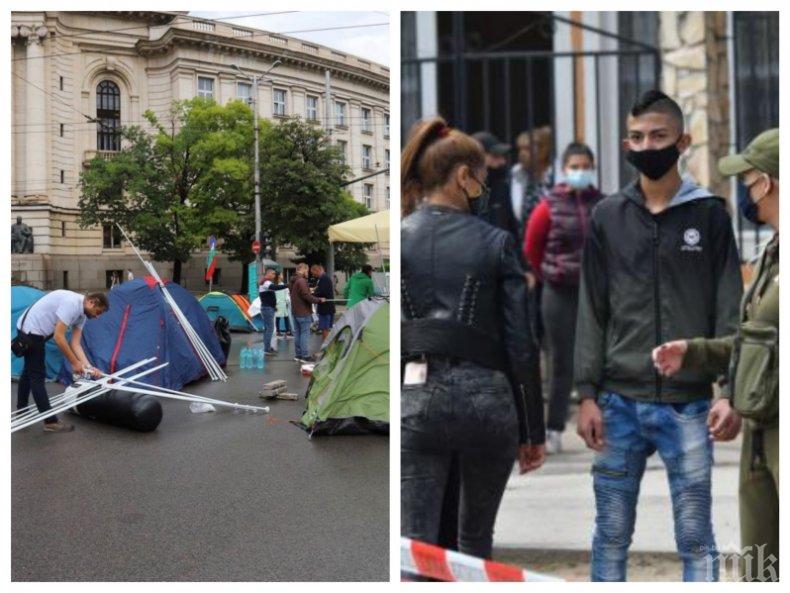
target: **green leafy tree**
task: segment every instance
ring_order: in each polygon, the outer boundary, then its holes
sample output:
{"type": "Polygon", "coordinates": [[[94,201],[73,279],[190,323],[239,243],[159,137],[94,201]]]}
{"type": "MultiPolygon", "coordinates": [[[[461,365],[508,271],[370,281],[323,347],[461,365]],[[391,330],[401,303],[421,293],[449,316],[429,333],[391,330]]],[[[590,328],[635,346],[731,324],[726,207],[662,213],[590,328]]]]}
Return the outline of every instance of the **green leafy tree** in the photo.
{"type": "Polygon", "coordinates": [[[182,266],[196,249],[203,247],[209,233],[221,237],[245,223],[249,213],[252,144],[251,109],[240,101],[233,101],[222,107],[211,100],[197,98],[174,103],[168,121],[162,123],[150,110],[144,114],[154,132],[150,133],[137,126],[122,128],[122,150],[110,156],[98,156],[90,161],[81,176],[80,225],[84,227],[100,224],[121,224],[140,248],[151,253],[154,260],[173,262],[173,280],[180,283],[182,266]]]}

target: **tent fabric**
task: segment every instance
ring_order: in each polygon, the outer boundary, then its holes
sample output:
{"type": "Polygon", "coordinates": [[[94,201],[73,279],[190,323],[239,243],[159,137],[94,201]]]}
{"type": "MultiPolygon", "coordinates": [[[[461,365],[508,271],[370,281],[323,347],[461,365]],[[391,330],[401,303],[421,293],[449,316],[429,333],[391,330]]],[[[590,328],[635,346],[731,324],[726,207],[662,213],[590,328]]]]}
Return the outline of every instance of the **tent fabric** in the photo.
{"type": "MultiPolygon", "coordinates": [[[[213,323],[219,315],[223,316],[229,321],[231,331],[242,331],[249,332],[262,330],[262,323],[260,319],[256,322],[247,314],[248,304],[245,306],[238,301],[236,297],[220,291],[214,291],[205,294],[199,298],[199,303],[208,315],[209,319],[213,323]]],[[[245,302],[246,298],[241,297],[245,302]]]]}
{"type": "Polygon", "coordinates": [[[371,299],[360,303],[345,313],[329,334],[319,354],[306,395],[307,408],[299,424],[312,436],[319,435],[381,433],[387,434],[389,430],[389,303],[382,299],[371,299]]]}
{"type": "Polygon", "coordinates": [[[384,210],[355,219],[332,225],[328,229],[329,242],[375,243],[388,243],[390,226],[389,221],[389,210],[384,210]]]}
{"type": "MultiPolygon", "coordinates": [[[[24,285],[11,286],[11,338],[13,339],[17,332],[16,326],[18,320],[27,308],[44,296],[45,292],[33,287],[24,285]]],[[[48,380],[57,380],[63,361],[63,356],[53,340],[49,340],[45,347],[45,354],[46,376],[48,380]]],[[[23,369],[24,359],[16,357],[11,352],[11,374],[13,379],[18,379],[23,369]]]]}
{"type": "MultiPolygon", "coordinates": [[[[168,361],[168,366],[140,379],[142,382],[177,390],[189,383],[207,375],[206,371],[158,285],[147,277],[125,282],[108,292],[110,307],[108,312],[86,322],[83,332],[82,346],[89,360],[101,371],[114,372],[146,358],[155,357],[155,361],[138,369],[140,371],[168,361]]],[[[220,365],[225,365],[225,357],[208,316],[195,297],[177,283],[167,283],[166,288],[195,331],[220,365]]],[[[67,360],[63,362],[60,378],[66,384],[71,383],[71,369],[67,360]]]]}

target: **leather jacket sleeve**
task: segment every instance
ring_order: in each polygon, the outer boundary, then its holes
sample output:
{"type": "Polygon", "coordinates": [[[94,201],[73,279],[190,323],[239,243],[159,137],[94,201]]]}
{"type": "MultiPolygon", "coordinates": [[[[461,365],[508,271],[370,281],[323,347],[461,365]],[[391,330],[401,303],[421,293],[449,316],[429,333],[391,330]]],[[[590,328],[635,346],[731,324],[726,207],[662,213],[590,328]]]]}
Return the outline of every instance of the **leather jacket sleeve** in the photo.
{"type": "Polygon", "coordinates": [[[523,269],[519,261],[514,241],[508,236],[502,247],[500,283],[502,301],[504,341],[508,358],[510,379],[513,388],[517,412],[519,416],[519,443],[542,444],[545,440],[545,430],[542,391],[540,376],[538,348],[527,319],[527,305],[526,284],[523,269]]]}

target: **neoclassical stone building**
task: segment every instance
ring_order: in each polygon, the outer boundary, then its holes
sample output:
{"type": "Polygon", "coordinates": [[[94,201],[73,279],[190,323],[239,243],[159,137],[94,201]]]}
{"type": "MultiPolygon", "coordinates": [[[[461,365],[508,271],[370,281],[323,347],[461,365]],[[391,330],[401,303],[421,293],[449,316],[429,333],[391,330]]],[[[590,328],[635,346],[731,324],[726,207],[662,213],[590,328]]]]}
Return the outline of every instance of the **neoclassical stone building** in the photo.
{"type": "MultiPolygon", "coordinates": [[[[302,40],[217,21],[197,19],[173,12],[12,12],[12,148],[11,221],[20,216],[33,230],[36,253],[12,256],[12,279],[49,289],[66,287],[79,290],[106,288],[113,274],[130,269],[138,275],[143,272],[131,250],[111,228],[80,229],[77,224],[80,174],[84,164],[98,152],[118,150],[117,140],[110,129],[129,124],[145,125],[143,114],[148,108],[164,118],[173,101],[206,95],[222,103],[239,98],[247,99],[256,91],[259,117],[273,119],[300,116],[328,129],[334,142],[343,147],[354,179],[389,166],[389,70],[382,65],[302,40]],[[264,74],[277,59],[281,61],[255,89],[239,72],[264,74]]],[[[389,208],[389,175],[381,174],[348,187],[354,197],[374,211],[389,208]]],[[[191,290],[203,290],[204,256],[198,253],[184,268],[184,283],[191,290]]],[[[241,266],[220,258],[221,284],[235,289],[240,283],[241,266]]],[[[281,252],[280,262],[290,267],[288,252],[281,252]]],[[[161,263],[161,274],[169,275],[169,264],[161,263]]]]}

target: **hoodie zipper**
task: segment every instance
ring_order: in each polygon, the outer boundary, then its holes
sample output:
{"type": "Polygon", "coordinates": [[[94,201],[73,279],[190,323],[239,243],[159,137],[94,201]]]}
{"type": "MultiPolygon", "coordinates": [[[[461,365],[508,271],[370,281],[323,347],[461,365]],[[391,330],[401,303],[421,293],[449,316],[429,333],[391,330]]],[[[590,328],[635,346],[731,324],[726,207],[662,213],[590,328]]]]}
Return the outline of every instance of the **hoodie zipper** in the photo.
{"type": "MultiPolygon", "coordinates": [[[[660,243],[659,224],[658,220],[654,216],[653,225],[654,278],[655,327],[656,341],[656,346],[660,345],[662,339],[661,324],[660,287],[660,273],[659,250],[660,243]]],[[[654,370],[655,382],[655,390],[657,401],[660,402],[662,394],[662,379],[657,369],[654,370]]]]}

